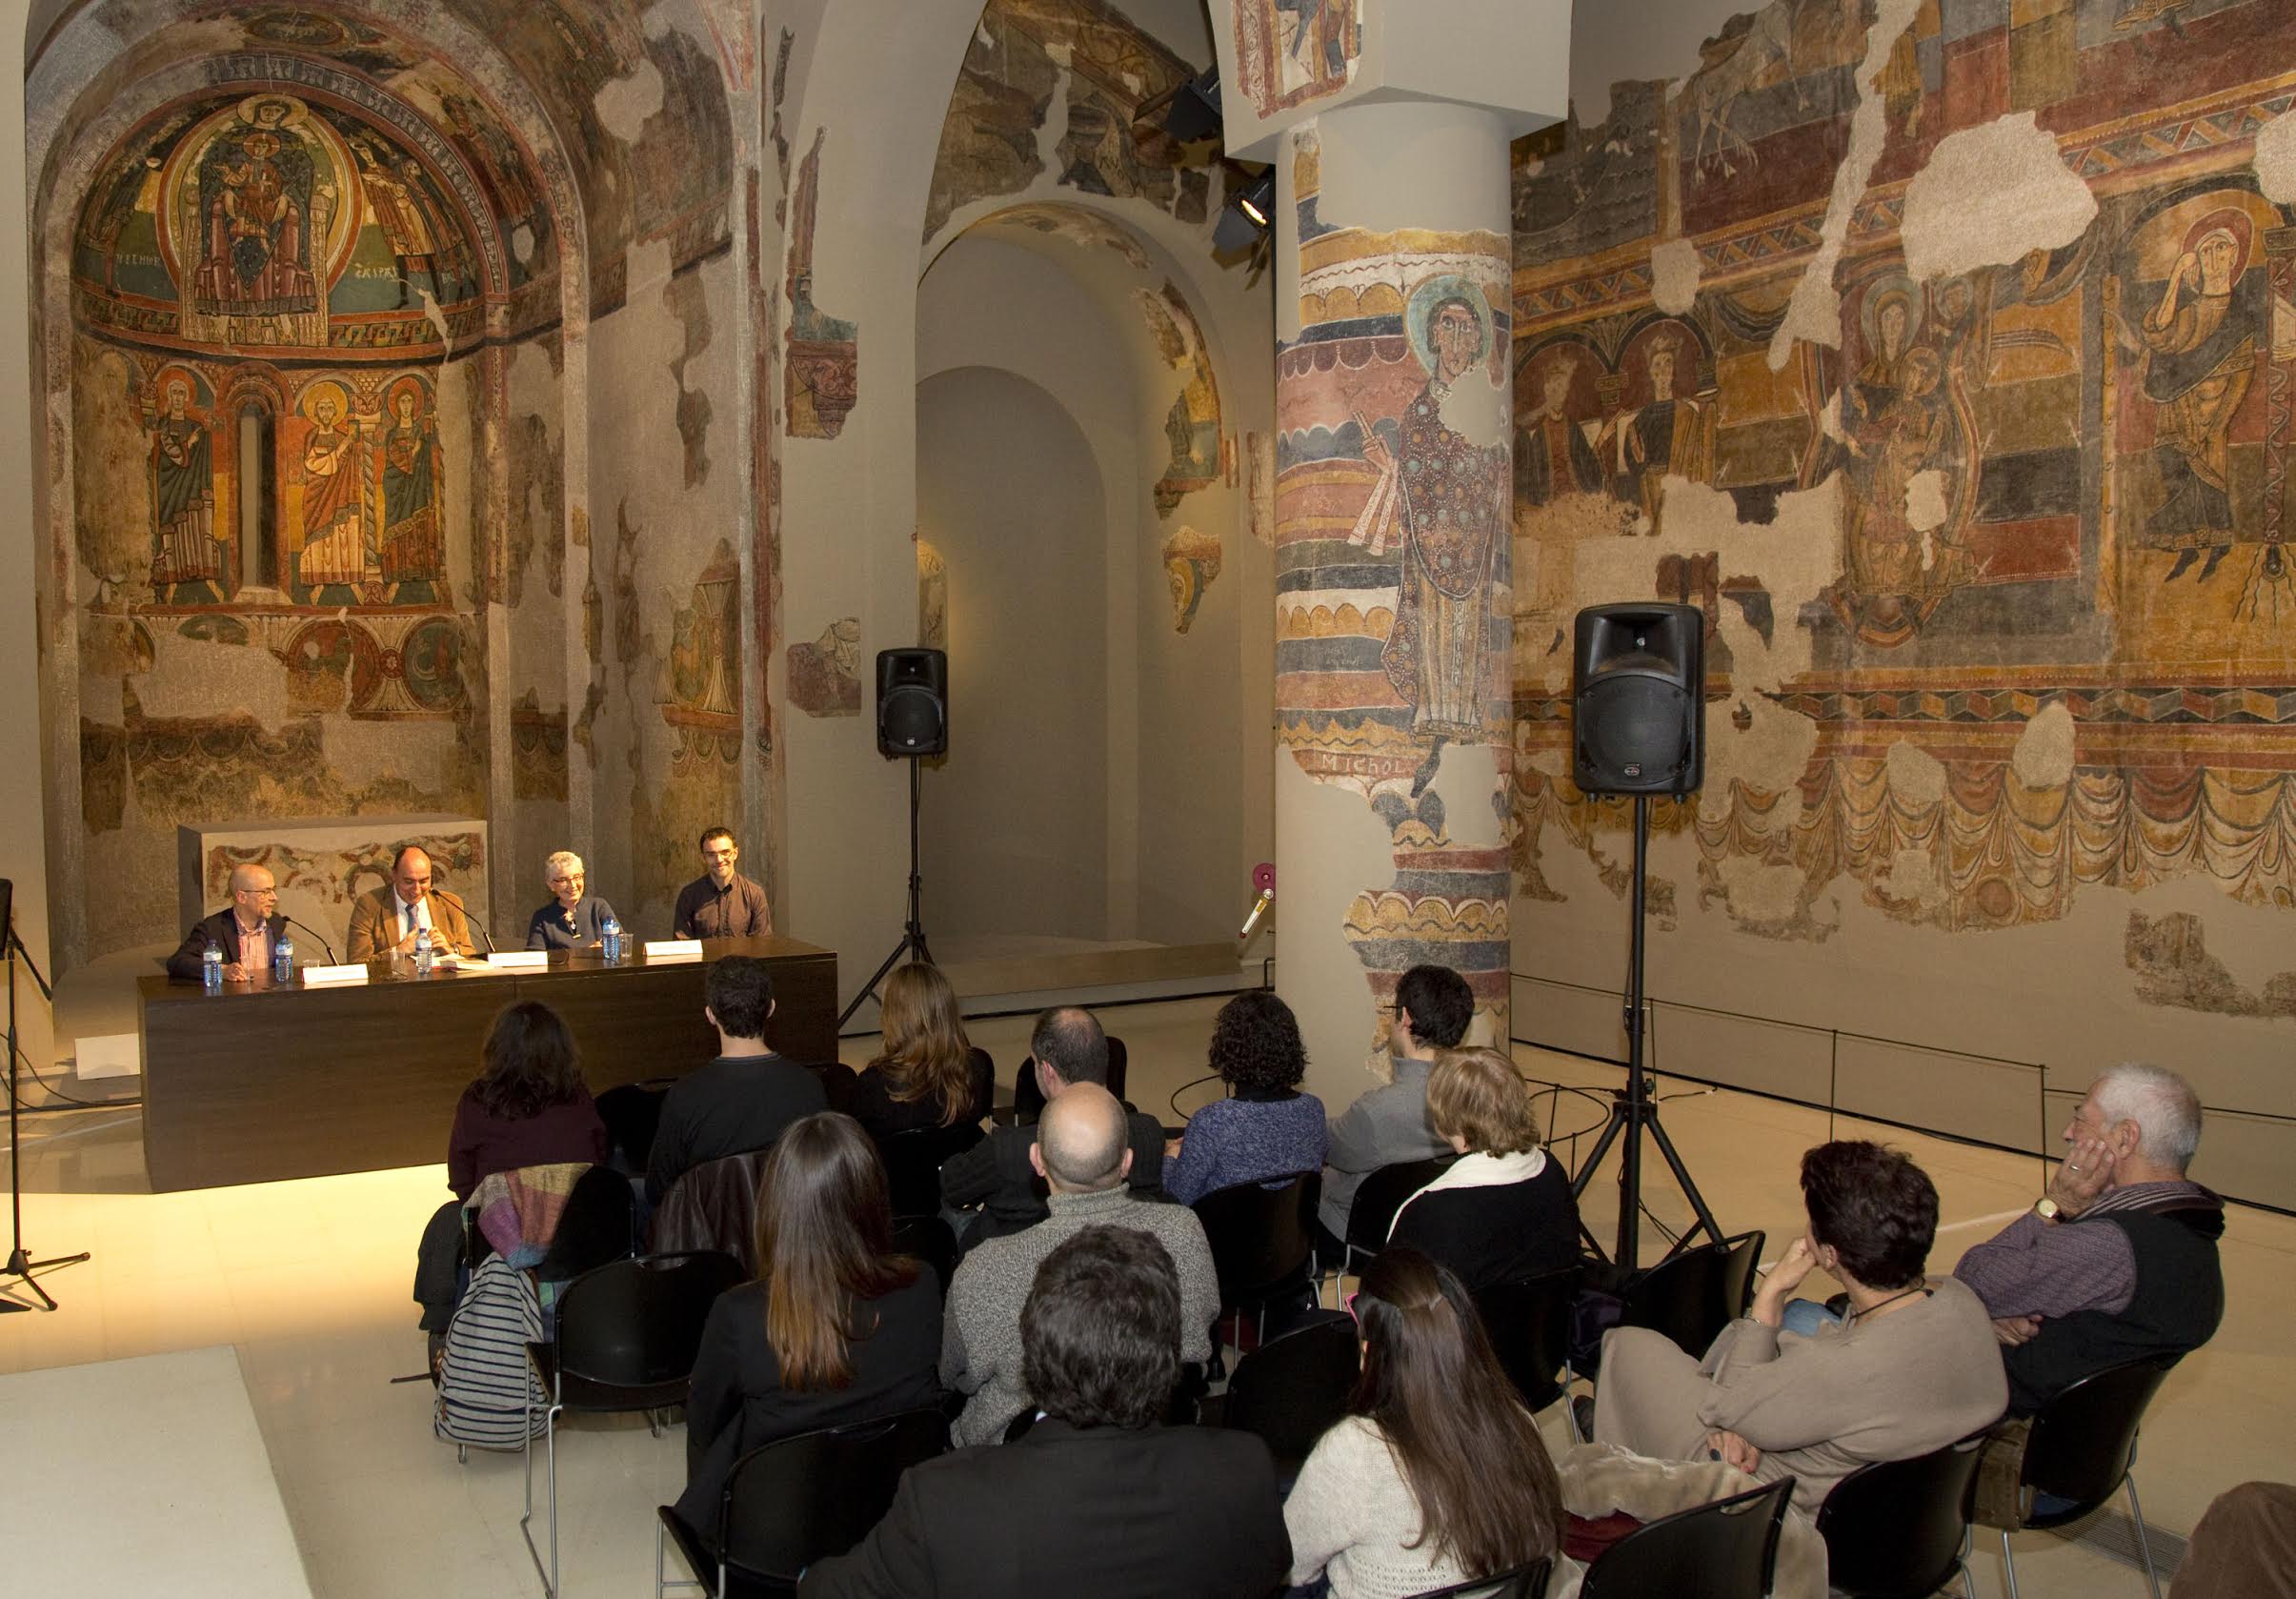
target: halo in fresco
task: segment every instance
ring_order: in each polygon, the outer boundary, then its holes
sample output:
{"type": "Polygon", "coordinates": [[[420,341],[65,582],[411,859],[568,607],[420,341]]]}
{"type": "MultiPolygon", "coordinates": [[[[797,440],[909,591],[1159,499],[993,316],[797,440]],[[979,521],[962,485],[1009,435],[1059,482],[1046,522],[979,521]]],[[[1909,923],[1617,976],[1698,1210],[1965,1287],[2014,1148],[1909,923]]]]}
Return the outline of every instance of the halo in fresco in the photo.
{"type": "Polygon", "coordinates": [[[1437,370],[1437,357],[1432,345],[1431,323],[1436,308],[1455,298],[1470,306],[1477,319],[1480,339],[1477,360],[1488,360],[1495,336],[1494,318],[1486,296],[1480,287],[1460,273],[1445,273],[1428,279],[1414,289],[1407,306],[1406,325],[1413,351],[1423,367],[1431,373],[1437,370]]]}

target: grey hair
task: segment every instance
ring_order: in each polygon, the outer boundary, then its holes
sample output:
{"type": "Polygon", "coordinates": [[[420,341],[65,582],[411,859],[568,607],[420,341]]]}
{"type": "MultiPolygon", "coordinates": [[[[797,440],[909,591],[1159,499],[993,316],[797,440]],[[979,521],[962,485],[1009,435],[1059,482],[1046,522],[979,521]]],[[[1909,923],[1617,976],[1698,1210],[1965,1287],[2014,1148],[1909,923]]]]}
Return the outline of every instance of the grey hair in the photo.
{"type": "Polygon", "coordinates": [[[583,859],[573,851],[561,850],[554,852],[546,858],[545,866],[546,887],[551,880],[562,872],[572,875],[573,870],[583,868],[583,859]]]}
{"type": "Polygon", "coordinates": [[[2149,1160],[2184,1172],[2197,1150],[2202,1129],[2202,1110],[2197,1094],[2184,1078],[2167,1068],[2130,1060],[2103,1071],[2092,1090],[2101,1118],[2108,1127],[2125,1121],[2134,1123],[2141,1131],[2141,1152],[2149,1160]]]}

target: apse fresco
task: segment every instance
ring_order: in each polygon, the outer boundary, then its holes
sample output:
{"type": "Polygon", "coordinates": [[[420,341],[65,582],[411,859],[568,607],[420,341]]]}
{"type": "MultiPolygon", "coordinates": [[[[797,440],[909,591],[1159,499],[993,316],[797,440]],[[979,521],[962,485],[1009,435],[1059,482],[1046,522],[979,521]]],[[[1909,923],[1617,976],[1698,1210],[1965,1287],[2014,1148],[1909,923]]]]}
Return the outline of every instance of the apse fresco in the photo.
{"type": "Polygon", "coordinates": [[[1280,111],[1330,97],[1351,85],[1362,48],[1360,0],[1237,0],[1232,9],[1238,85],[1262,120],[1280,111]]]}
{"type": "MultiPolygon", "coordinates": [[[[2061,921],[2083,893],[2198,878],[2248,903],[2296,907],[2296,553],[2287,549],[2289,448],[2296,435],[2296,211],[2258,163],[2258,134],[2296,107],[2296,78],[2257,72],[2285,59],[2286,9],[2267,0],[2013,7],[2005,0],[1938,7],[1780,0],[1709,41],[1701,70],[1669,97],[1621,85],[1608,124],[1579,130],[1517,176],[1514,268],[1515,868],[1527,898],[1554,898],[1541,863],[1562,850],[1615,860],[1617,817],[1569,784],[1568,629],[1580,605],[1645,595],[1698,603],[1710,615],[1709,785],[1693,807],[1662,805],[1659,825],[1696,839],[1698,901],[1757,937],[1815,942],[1839,930],[1828,902],[1846,890],[1896,920],[1960,933],[2061,921]],[[1999,140],[2028,112],[2037,152],[1965,179],[1948,140],[1999,140]],[[2095,202],[2087,227],[2042,237],[2031,218],[2071,179],[2095,202]],[[1862,191],[1834,188],[1852,152],[1871,172],[1862,191]]],[[[2202,948],[2201,928],[2151,918],[2128,935],[2145,999],[2232,1014],[2277,1014],[2285,997],[2243,993],[2202,948]]]]}

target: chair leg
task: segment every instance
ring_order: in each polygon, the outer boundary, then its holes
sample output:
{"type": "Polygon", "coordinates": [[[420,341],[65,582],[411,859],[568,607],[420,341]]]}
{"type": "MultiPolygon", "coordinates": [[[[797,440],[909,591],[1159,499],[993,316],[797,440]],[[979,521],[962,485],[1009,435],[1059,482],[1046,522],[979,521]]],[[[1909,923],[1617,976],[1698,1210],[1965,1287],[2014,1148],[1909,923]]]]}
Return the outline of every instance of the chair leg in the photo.
{"type": "Polygon", "coordinates": [[[2125,1485],[2130,1504],[2136,1540],[2153,1599],[2162,1599],[2156,1569],[2150,1552],[2147,1535],[2132,1470],[2125,1478],[2125,1485]]]}
{"type": "Polygon", "coordinates": [[[522,1532],[538,1573],[544,1578],[544,1599],[559,1599],[559,1564],[554,1447],[554,1422],[564,1407],[554,1403],[544,1411],[547,1496],[550,1551],[547,1567],[530,1527],[534,1513],[531,1424],[524,1450],[525,1471],[525,1511],[519,1520],[522,1532]]]}
{"type": "Polygon", "coordinates": [[[2002,1531],[2002,1545],[2006,1594],[2007,1599],[2017,1599],[2018,1591],[2014,1569],[2013,1556],[2010,1546],[2010,1533],[2004,1528],[2002,1531]]]}

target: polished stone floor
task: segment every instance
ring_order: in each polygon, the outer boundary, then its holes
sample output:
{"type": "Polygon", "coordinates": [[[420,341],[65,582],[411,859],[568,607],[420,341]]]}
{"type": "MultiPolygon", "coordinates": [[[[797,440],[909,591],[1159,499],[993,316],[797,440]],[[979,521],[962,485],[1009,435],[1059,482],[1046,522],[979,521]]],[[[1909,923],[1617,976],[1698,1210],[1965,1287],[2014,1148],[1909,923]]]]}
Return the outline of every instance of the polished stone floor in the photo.
{"type": "MultiPolygon", "coordinates": [[[[475,1454],[466,1467],[429,1432],[429,1385],[390,1383],[423,1365],[409,1290],[414,1237],[445,1192],[442,1166],[154,1197],[145,1189],[135,1113],[105,1110],[39,1117],[26,1123],[25,1236],[35,1256],[91,1249],[95,1259],[47,1277],[61,1311],[0,1316],[0,1371],[27,1370],[221,1345],[234,1350],[314,1593],[328,1599],[378,1595],[496,1596],[539,1589],[519,1535],[519,1458],[475,1454]]],[[[2231,1305],[2218,1339],[2173,1373],[2147,1420],[2139,1474],[2148,1521],[2185,1533],[2212,1495],[2246,1478],[2296,1478],[2289,1417],[2296,1409],[2296,1219],[2235,1207],[2224,1250],[2231,1305]]],[[[1765,1228],[1773,1256],[1800,1225],[1795,1163],[1802,1148],[1829,1136],[1878,1136],[1910,1149],[1939,1183],[1946,1224],[1932,1266],[1940,1270],[2029,1202],[2042,1177],[2035,1161],[1829,1118],[1821,1112],[1736,1093],[1697,1091],[1664,1103],[1663,1120],[1725,1229],[1765,1228]]],[[[562,1519],[569,1594],[639,1593],[652,1584],[655,1506],[675,1496],[683,1480],[683,1433],[581,1420],[561,1438],[562,1519]]],[[[1200,1078],[1214,999],[1111,1008],[1104,1020],[1132,1050],[1131,1098],[1158,1115],[1192,1108],[1211,1096],[1200,1078]]],[[[2081,1546],[2030,1534],[2018,1540],[2020,1589],[2029,1599],[2115,1599],[2145,1594],[2142,1575],[2081,1546]]],[[[1557,1150],[1570,1160],[1572,1131],[1599,1124],[1619,1072],[1594,1063],[1518,1049],[1526,1076],[1594,1093],[1556,1097],[1557,1150]]],[[[48,1514],[42,1536],[116,1536],[142,1524],[148,1508],[126,1495],[48,1514]]],[[[975,1024],[1005,1079],[1025,1052],[1025,1017],[975,1024]]],[[[1657,1225],[1680,1228],[1689,1212],[1656,1163],[1645,1201],[1657,1225]]],[[[1604,1173],[1586,1196],[1589,1224],[1606,1240],[1616,1230],[1617,1190],[1604,1173]]],[[[92,1381],[85,1427],[133,1429],[143,1418],[114,1410],[92,1381]]],[[[2003,1592],[1999,1556],[1981,1546],[1974,1569],[1981,1593],[2003,1592]]],[[[27,1537],[22,1505],[0,1503],[0,1539],[27,1537]]],[[[847,1059],[864,1061],[873,1040],[848,1040],[847,1059]]],[[[10,1450],[41,1447],[10,1429],[10,1450]]]]}

